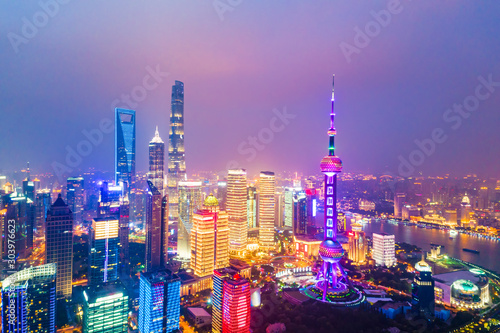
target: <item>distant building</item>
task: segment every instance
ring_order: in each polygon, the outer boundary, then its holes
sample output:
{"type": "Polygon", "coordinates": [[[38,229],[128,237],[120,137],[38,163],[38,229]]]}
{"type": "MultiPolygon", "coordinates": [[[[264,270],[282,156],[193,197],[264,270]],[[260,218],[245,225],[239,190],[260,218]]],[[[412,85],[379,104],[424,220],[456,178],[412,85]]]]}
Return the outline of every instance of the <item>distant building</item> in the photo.
{"type": "Polygon", "coordinates": [[[179,220],[178,227],[177,252],[180,258],[187,260],[191,257],[191,246],[190,244],[191,230],[193,226],[193,213],[202,206],[202,183],[198,181],[180,181],[178,184],[178,195],[177,193],[178,201],[178,216],[179,220]]]}
{"type": "Polygon", "coordinates": [[[258,213],[259,215],[259,244],[262,249],[275,250],[275,231],[274,227],[275,213],[275,191],[276,181],[274,172],[266,171],[261,171],[259,178],[259,203],[258,201],[259,209],[258,213]]]}
{"type": "Polygon", "coordinates": [[[89,267],[88,282],[90,286],[97,286],[109,282],[116,281],[118,278],[119,256],[120,252],[119,224],[119,220],[115,218],[94,218],[89,233],[89,267]]]}
{"type": "Polygon", "coordinates": [[[23,332],[56,333],[56,266],[54,263],[28,268],[15,273],[6,278],[2,283],[1,299],[2,303],[2,332],[23,332]],[[16,312],[11,312],[12,307],[16,312]]]}
{"type": "Polygon", "coordinates": [[[146,234],[146,252],[145,265],[148,272],[164,267],[168,260],[168,252],[165,248],[168,250],[168,222],[163,215],[163,196],[153,184],[151,181],[147,181],[149,190],[147,195],[146,218],[146,224],[145,228],[146,234]]]}
{"type": "Polygon", "coordinates": [[[434,280],[432,277],[432,273],[430,265],[425,262],[422,257],[422,261],[418,262],[415,266],[416,273],[412,285],[412,310],[428,318],[434,317],[435,309],[434,280]]]}
{"type": "Polygon", "coordinates": [[[461,205],[460,224],[460,226],[465,227],[469,227],[470,217],[472,210],[469,197],[465,195],[462,200],[461,205]]]}
{"type": "Polygon", "coordinates": [[[406,194],[404,193],[396,193],[394,199],[394,217],[399,218],[403,217],[402,216],[402,208],[406,200],[406,194]]]}
{"type": "Polygon", "coordinates": [[[200,328],[211,324],[211,315],[204,309],[200,307],[188,307],[187,310],[188,310],[188,314],[193,320],[197,328],[200,328]]]}
{"type": "Polygon", "coordinates": [[[68,177],[67,180],[67,203],[74,215],[74,223],[83,223],[83,212],[85,200],[84,183],[84,177],[68,177]]]}
{"type": "Polygon", "coordinates": [[[396,264],[395,251],[395,236],[385,233],[373,233],[373,259],[377,265],[382,266],[390,267],[396,264]]]}
{"type": "Polygon", "coordinates": [[[129,297],[127,291],[119,281],[115,283],[108,284],[95,288],[88,288],[84,291],[83,314],[83,333],[128,333],[129,297]]]}
{"type": "Polygon", "coordinates": [[[246,250],[248,239],[247,194],[247,174],[245,169],[233,169],[228,171],[227,190],[227,204],[226,204],[229,222],[230,233],[229,240],[230,251],[235,252],[241,252],[246,250]]]}
{"type": "MultiPolygon", "coordinates": [[[[121,182],[126,184],[126,192],[130,195],[135,189],[135,181],[136,175],[135,171],[136,165],[135,151],[136,143],[136,112],[132,110],[117,108],[115,110],[115,183],[118,184],[121,182]]],[[[131,201],[133,201],[134,197],[130,197],[131,201]]]]}
{"type": "Polygon", "coordinates": [[[358,206],[360,210],[369,211],[374,211],[375,209],[375,203],[371,201],[363,199],[359,199],[358,204],[358,206]]]}
{"type": "Polygon", "coordinates": [[[402,209],[402,218],[405,219],[409,220],[413,217],[417,217],[417,218],[421,216],[419,208],[415,206],[405,205],[402,209]]]}
{"type": "Polygon", "coordinates": [[[252,186],[248,186],[247,189],[247,213],[248,229],[253,229],[257,228],[258,224],[257,220],[258,214],[257,209],[257,205],[258,195],[256,187],[252,186]]]}
{"type": "Polygon", "coordinates": [[[227,181],[225,180],[221,180],[217,182],[217,198],[219,202],[220,209],[226,211],[227,191],[227,181]]]}
{"type": "Polygon", "coordinates": [[[165,194],[163,189],[164,187],[164,177],[165,145],[160,136],[159,137],[158,127],[156,127],[155,135],[153,139],[149,142],[149,169],[148,178],[158,190],[162,195],[165,194]]]}
{"type": "Polygon", "coordinates": [[[457,210],[448,209],[444,211],[443,216],[445,219],[447,224],[453,225],[456,226],[457,224],[457,210]]]}
{"type": "Polygon", "coordinates": [[[53,263],[57,264],[57,269],[56,290],[58,298],[63,298],[70,299],[72,295],[73,257],[73,215],[71,210],[64,202],[59,194],[58,198],[51,207],[47,214],[46,229],[46,263],[53,263]]]}
{"type": "Polygon", "coordinates": [[[237,270],[229,268],[214,271],[213,293],[212,332],[217,333],[250,333],[250,285],[248,281],[240,277],[237,270]]]}
{"type": "Polygon", "coordinates": [[[178,276],[167,270],[161,270],[159,271],[142,273],[140,279],[139,314],[139,332],[163,332],[168,333],[175,332],[179,329],[180,313],[180,288],[181,282],[178,276]]]}
{"type": "Polygon", "coordinates": [[[201,277],[207,276],[213,274],[214,269],[224,268],[229,266],[229,235],[228,218],[226,212],[220,211],[217,199],[211,193],[205,200],[202,208],[196,211],[193,217],[193,227],[191,231],[191,268],[196,276],[201,277]]]}

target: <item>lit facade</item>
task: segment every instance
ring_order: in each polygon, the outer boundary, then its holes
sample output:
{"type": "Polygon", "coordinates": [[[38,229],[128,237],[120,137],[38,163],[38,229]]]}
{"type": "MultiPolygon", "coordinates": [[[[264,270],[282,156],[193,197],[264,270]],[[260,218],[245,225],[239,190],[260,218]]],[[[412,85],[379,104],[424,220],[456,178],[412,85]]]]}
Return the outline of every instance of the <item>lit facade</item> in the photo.
{"type": "Polygon", "coordinates": [[[178,184],[178,221],[179,219],[178,227],[177,252],[180,258],[187,259],[191,258],[191,247],[190,243],[191,231],[193,224],[193,213],[202,206],[202,184],[198,181],[180,181],[178,184]]]}
{"type": "Polygon", "coordinates": [[[377,265],[382,266],[390,267],[396,264],[395,251],[395,236],[390,234],[382,233],[373,233],[373,259],[377,265]]]}
{"type": "Polygon", "coordinates": [[[57,263],[57,272],[56,287],[57,297],[70,299],[72,295],[73,256],[73,215],[70,209],[64,202],[59,194],[58,198],[51,207],[47,214],[46,229],[46,263],[57,263]]]}
{"type": "Polygon", "coordinates": [[[118,280],[118,274],[120,247],[119,246],[120,241],[119,234],[119,220],[115,218],[95,218],[92,223],[89,234],[90,241],[89,244],[89,272],[88,279],[89,285],[94,286],[113,281],[118,280]]]}
{"type": "Polygon", "coordinates": [[[2,305],[2,332],[29,332],[52,333],[56,332],[56,264],[47,264],[42,266],[31,267],[15,273],[11,275],[2,282],[2,291],[1,295],[2,305]]]}
{"type": "Polygon", "coordinates": [[[157,188],[153,184],[151,181],[147,181],[149,190],[147,195],[146,212],[146,223],[145,227],[146,235],[146,252],[145,265],[148,272],[165,266],[168,261],[168,222],[164,217],[164,204],[163,200],[164,198],[157,188]]]}
{"type": "Polygon", "coordinates": [[[195,275],[199,277],[203,277],[213,274],[214,269],[224,268],[229,266],[229,236],[228,217],[225,211],[219,211],[218,201],[213,195],[209,195],[205,201],[203,207],[194,214],[193,219],[193,227],[191,231],[191,259],[190,263],[195,275]]]}
{"type": "Polygon", "coordinates": [[[434,275],[434,284],[435,302],[461,309],[481,309],[491,304],[490,287],[488,278],[483,271],[476,269],[472,269],[468,271],[456,271],[434,275]]]}
{"type": "Polygon", "coordinates": [[[164,161],[165,157],[164,155],[165,151],[165,147],[164,143],[160,137],[158,130],[157,126],[154,138],[150,141],[149,146],[149,169],[148,178],[158,190],[160,193],[164,194],[163,187],[164,189],[164,161]]]}
{"type": "Polygon", "coordinates": [[[179,181],[186,181],[185,151],[184,142],[184,84],[180,81],[175,81],[175,83],[172,87],[170,118],[169,140],[168,153],[168,175],[167,179],[168,185],[169,205],[170,221],[178,221],[178,208],[179,198],[177,192],[177,186],[179,181]]]}
{"type": "Polygon", "coordinates": [[[360,264],[366,262],[366,256],[368,248],[367,240],[364,232],[361,225],[356,223],[351,225],[352,229],[348,234],[349,247],[348,254],[348,259],[353,261],[354,264],[360,264]]]}
{"type": "Polygon", "coordinates": [[[135,187],[135,179],[136,175],[135,171],[136,165],[135,151],[136,141],[136,111],[117,108],[115,110],[115,180],[116,184],[123,183],[127,185],[127,193],[131,193],[135,187]]]}
{"type": "Polygon", "coordinates": [[[212,332],[217,333],[245,333],[250,332],[250,285],[248,281],[240,276],[237,270],[230,268],[213,271],[213,300],[212,323],[212,332]]]}
{"type": "Polygon", "coordinates": [[[83,333],[128,333],[128,327],[129,297],[126,289],[119,283],[114,283],[96,288],[88,288],[84,291],[83,314],[83,333]]]}
{"type": "Polygon", "coordinates": [[[74,215],[74,223],[82,223],[85,193],[84,192],[84,177],[68,177],[67,180],[67,203],[69,207],[72,211],[74,215]]]}
{"type": "Polygon", "coordinates": [[[258,203],[259,225],[259,247],[272,250],[275,249],[275,231],[274,227],[275,217],[275,191],[276,181],[274,172],[262,171],[259,177],[259,194],[258,203]]]}
{"type": "Polygon", "coordinates": [[[248,239],[247,199],[247,174],[245,169],[233,169],[228,171],[227,190],[227,201],[226,206],[229,219],[229,225],[230,231],[229,242],[230,251],[235,252],[241,252],[245,250],[247,245],[248,239]]]}
{"type": "Polygon", "coordinates": [[[394,197],[394,217],[398,218],[402,218],[402,208],[406,201],[406,194],[404,193],[396,193],[394,197]]]}
{"type": "Polygon", "coordinates": [[[423,260],[416,264],[415,269],[416,270],[414,280],[412,284],[412,310],[429,318],[434,317],[435,307],[434,279],[432,277],[432,271],[430,265],[423,260]]]}
{"type": "Polygon", "coordinates": [[[461,205],[460,224],[460,226],[465,227],[469,227],[470,219],[470,215],[472,211],[472,210],[469,197],[465,195],[462,200],[461,205]]]}
{"type": "Polygon", "coordinates": [[[180,313],[180,290],[181,282],[178,276],[172,273],[168,270],[159,270],[161,271],[150,272],[141,274],[140,281],[139,312],[139,331],[151,333],[175,332],[179,329],[180,313]]]}
{"type": "Polygon", "coordinates": [[[253,229],[257,227],[257,203],[258,195],[256,187],[250,185],[247,189],[247,215],[248,227],[249,229],[253,229]]]}

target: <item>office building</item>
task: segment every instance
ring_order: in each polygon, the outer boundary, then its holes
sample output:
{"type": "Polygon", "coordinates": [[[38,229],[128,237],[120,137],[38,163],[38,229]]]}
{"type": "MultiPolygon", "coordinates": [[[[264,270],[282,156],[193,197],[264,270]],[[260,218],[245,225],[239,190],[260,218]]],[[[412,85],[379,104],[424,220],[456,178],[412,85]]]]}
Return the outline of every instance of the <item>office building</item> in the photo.
{"type": "Polygon", "coordinates": [[[355,223],[351,225],[352,230],[348,234],[349,248],[348,255],[348,259],[352,261],[355,264],[363,264],[366,260],[366,256],[368,248],[367,240],[365,236],[365,232],[362,229],[362,225],[355,223]]]}
{"type": "Polygon", "coordinates": [[[249,282],[241,277],[238,271],[232,268],[227,268],[213,271],[213,299],[212,322],[212,332],[217,333],[246,333],[250,332],[250,286],[249,282]]]}
{"type": "Polygon", "coordinates": [[[191,231],[191,257],[190,266],[196,276],[201,277],[208,276],[213,274],[214,269],[224,268],[229,266],[229,236],[228,217],[226,212],[219,210],[218,200],[211,194],[205,200],[202,208],[197,211],[193,217],[193,227],[191,231]]]}
{"type": "Polygon", "coordinates": [[[45,237],[45,223],[48,211],[52,203],[51,195],[50,190],[41,190],[37,192],[35,202],[35,221],[34,225],[36,229],[39,236],[45,237]]]}
{"type": "Polygon", "coordinates": [[[47,213],[46,230],[46,264],[53,263],[57,264],[57,269],[56,290],[58,298],[63,298],[70,299],[72,295],[73,254],[73,214],[69,207],[64,202],[59,194],[58,198],[51,207],[47,213]]]}
{"type": "Polygon", "coordinates": [[[402,218],[402,209],[406,201],[406,194],[404,193],[396,193],[394,197],[394,217],[397,218],[402,218]]]}
{"type": "Polygon", "coordinates": [[[169,206],[170,220],[174,222],[178,220],[178,206],[179,200],[177,190],[178,181],[186,181],[186,175],[185,153],[184,140],[184,84],[180,81],[176,81],[172,88],[170,118],[169,144],[168,151],[168,175],[167,180],[168,184],[169,206]]]}
{"type": "Polygon", "coordinates": [[[180,313],[180,289],[181,281],[179,277],[168,270],[161,270],[159,271],[142,273],[140,279],[139,314],[139,332],[158,333],[165,333],[175,332],[179,329],[180,313]]]}
{"type": "Polygon", "coordinates": [[[126,288],[119,282],[105,284],[99,287],[87,288],[83,293],[84,298],[83,307],[83,333],[128,333],[129,297],[126,288]]]}
{"type": "Polygon", "coordinates": [[[258,216],[257,207],[258,194],[255,186],[248,186],[247,189],[247,220],[248,228],[250,229],[254,229],[258,227],[257,216],[258,216]]]}
{"type": "Polygon", "coordinates": [[[67,180],[67,203],[74,215],[74,223],[82,223],[83,221],[84,197],[85,199],[84,186],[84,177],[68,177],[67,180]]]}
{"type": "Polygon", "coordinates": [[[115,183],[119,185],[120,181],[126,185],[128,195],[135,187],[135,173],[136,161],[135,156],[136,124],[136,111],[117,108],[115,110],[115,183]]]}
{"type": "Polygon", "coordinates": [[[18,260],[28,258],[30,251],[30,244],[32,248],[33,240],[33,223],[34,215],[32,212],[33,204],[31,200],[21,193],[14,192],[3,197],[2,201],[6,207],[5,223],[3,225],[3,253],[4,259],[13,259],[12,247],[9,248],[9,244],[14,245],[16,260],[15,267],[8,267],[12,272],[18,270],[18,260]],[[8,238],[10,241],[6,242],[8,238]]]}
{"type": "Polygon", "coordinates": [[[415,276],[412,285],[412,311],[422,315],[430,319],[430,318],[434,317],[435,309],[435,301],[434,280],[432,276],[432,271],[430,265],[425,262],[423,257],[422,260],[415,265],[415,276]]]}
{"type": "Polygon", "coordinates": [[[163,187],[164,189],[164,165],[165,157],[164,155],[165,151],[165,147],[164,143],[160,137],[158,130],[157,126],[154,138],[150,141],[149,146],[149,169],[148,178],[158,190],[160,193],[164,194],[163,187]]]}
{"type": "Polygon", "coordinates": [[[396,264],[395,251],[395,236],[390,234],[384,233],[373,233],[373,259],[377,265],[382,266],[390,267],[396,264]]]}
{"type": "Polygon", "coordinates": [[[178,192],[177,197],[179,201],[177,206],[179,210],[178,214],[179,220],[179,224],[177,236],[177,253],[182,260],[189,260],[191,257],[191,230],[193,226],[193,215],[196,210],[201,207],[202,202],[201,189],[201,182],[196,182],[180,181],[178,184],[178,192]]]}
{"type": "Polygon", "coordinates": [[[462,200],[460,207],[460,213],[461,211],[460,218],[460,226],[465,227],[469,227],[470,217],[472,210],[469,197],[465,195],[462,200]]]}
{"type": "Polygon", "coordinates": [[[23,332],[56,333],[56,266],[54,263],[24,269],[11,275],[2,281],[2,290],[1,294],[2,306],[2,332],[23,332]]]}
{"type": "Polygon", "coordinates": [[[217,182],[217,197],[219,204],[220,209],[226,211],[227,191],[227,181],[225,180],[221,180],[217,182]]]}
{"type": "Polygon", "coordinates": [[[307,235],[308,231],[308,209],[307,205],[308,203],[307,198],[305,192],[301,190],[294,193],[293,198],[293,229],[294,235],[307,235]]]}
{"type": "Polygon", "coordinates": [[[116,218],[94,218],[89,233],[89,266],[88,283],[91,287],[114,281],[118,279],[118,274],[120,249],[119,245],[120,241],[119,234],[119,220],[116,218]]]}
{"type": "Polygon", "coordinates": [[[258,210],[259,218],[259,246],[265,249],[274,250],[275,248],[275,233],[274,229],[275,213],[275,177],[274,172],[262,171],[259,177],[259,212],[258,210]]]}
{"type": "Polygon", "coordinates": [[[146,233],[146,252],[145,265],[148,272],[164,267],[168,260],[168,251],[165,253],[165,246],[168,250],[168,221],[165,220],[163,215],[164,211],[164,197],[153,184],[151,181],[147,181],[149,189],[147,197],[147,211],[145,231],[146,233]]]}
{"type": "Polygon", "coordinates": [[[233,169],[228,171],[227,188],[227,202],[226,204],[229,221],[230,234],[229,238],[230,244],[229,243],[230,251],[242,253],[246,249],[248,238],[247,202],[247,174],[245,169],[233,169]]]}

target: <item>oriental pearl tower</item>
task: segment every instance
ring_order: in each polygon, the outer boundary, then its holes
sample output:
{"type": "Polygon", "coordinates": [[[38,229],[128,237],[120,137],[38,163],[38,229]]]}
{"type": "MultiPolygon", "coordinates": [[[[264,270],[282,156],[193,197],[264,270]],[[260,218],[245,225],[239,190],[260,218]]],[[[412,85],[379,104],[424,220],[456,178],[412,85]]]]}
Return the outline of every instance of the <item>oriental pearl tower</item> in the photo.
{"type": "Polygon", "coordinates": [[[325,175],[324,188],[325,198],[324,233],[324,240],[320,245],[319,250],[319,254],[323,260],[323,264],[318,272],[315,285],[309,288],[305,291],[308,296],[324,302],[332,303],[341,306],[351,306],[359,304],[363,302],[365,298],[362,292],[355,288],[340,263],[344,253],[342,246],[337,240],[337,234],[345,232],[343,221],[338,221],[337,215],[338,215],[336,203],[337,181],[337,176],[342,170],[342,162],[339,157],[335,155],[335,140],[336,130],[334,124],[335,113],[334,112],[334,89],[332,85],[332,91],[330,121],[330,127],[327,133],[329,137],[329,154],[323,158],[320,164],[321,172],[325,175]]]}

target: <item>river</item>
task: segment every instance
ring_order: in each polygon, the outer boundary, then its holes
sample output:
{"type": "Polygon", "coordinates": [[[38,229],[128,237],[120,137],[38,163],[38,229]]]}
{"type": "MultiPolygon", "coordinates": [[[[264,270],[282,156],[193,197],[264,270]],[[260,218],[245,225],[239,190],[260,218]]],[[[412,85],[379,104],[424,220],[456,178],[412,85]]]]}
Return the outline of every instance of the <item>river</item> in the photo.
{"type": "MultiPolygon", "coordinates": [[[[425,251],[430,251],[430,243],[442,245],[441,253],[445,253],[450,256],[485,267],[486,268],[500,273],[500,242],[459,233],[455,238],[450,239],[448,231],[437,229],[418,228],[417,226],[407,226],[400,224],[396,225],[385,222],[373,222],[362,226],[367,236],[372,237],[373,233],[384,232],[390,234],[394,234],[396,242],[405,242],[420,247],[425,251]],[[463,247],[480,251],[480,255],[463,251],[463,247]]],[[[346,227],[349,231],[350,226],[346,227]]]]}

